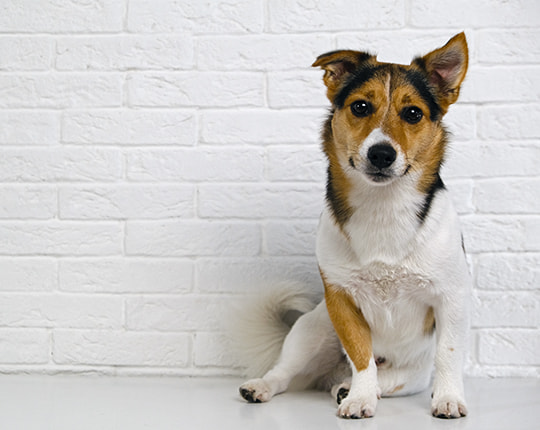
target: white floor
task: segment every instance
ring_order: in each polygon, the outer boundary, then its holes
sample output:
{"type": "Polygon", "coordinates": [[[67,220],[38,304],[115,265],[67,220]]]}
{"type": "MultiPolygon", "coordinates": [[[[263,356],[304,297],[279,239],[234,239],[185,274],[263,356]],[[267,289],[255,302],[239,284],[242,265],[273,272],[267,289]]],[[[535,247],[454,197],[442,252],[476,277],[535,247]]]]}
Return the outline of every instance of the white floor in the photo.
{"type": "Polygon", "coordinates": [[[247,429],[260,430],[356,429],[385,430],[430,429],[513,430],[540,429],[540,380],[512,379],[470,379],[466,381],[469,416],[458,420],[443,420],[431,417],[429,413],[429,391],[405,398],[381,399],[375,418],[360,420],[343,420],[335,416],[336,405],[327,393],[315,392],[291,392],[276,397],[267,404],[246,404],[237,393],[237,387],[241,381],[233,378],[148,378],[61,376],[24,376],[0,375],[0,428],[4,430],[138,430],[142,429],[165,430],[247,429]]]}

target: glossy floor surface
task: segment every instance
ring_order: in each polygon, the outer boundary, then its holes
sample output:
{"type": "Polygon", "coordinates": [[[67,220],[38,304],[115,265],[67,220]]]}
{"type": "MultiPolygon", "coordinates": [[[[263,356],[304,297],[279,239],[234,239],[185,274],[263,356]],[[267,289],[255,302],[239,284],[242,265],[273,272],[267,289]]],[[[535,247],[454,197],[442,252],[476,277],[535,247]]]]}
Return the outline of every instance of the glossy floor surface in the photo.
{"type": "Polygon", "coordinates": [[[343,420],[335,416],[336,406],[328,394],[314,391],[290,392],[276,397],[267,404],[247,404],[237,394],[237,387],[241,381],[234,378],[147,378],[60,376],[0,376],[0,428],[8,430],[133,430],[148,429],[163,430],[250,429],[254,430],[365,429],[373,430],[396,429],[460,429],[489,430],[500,429],[515,430],[540,429],[540,380],[512,379],[470,379],[466,381],[469,416],[458,420],[440,420],[429,415],[429,391],[414,396],[380,400],[375,418],[360,420],[343,420]]]}

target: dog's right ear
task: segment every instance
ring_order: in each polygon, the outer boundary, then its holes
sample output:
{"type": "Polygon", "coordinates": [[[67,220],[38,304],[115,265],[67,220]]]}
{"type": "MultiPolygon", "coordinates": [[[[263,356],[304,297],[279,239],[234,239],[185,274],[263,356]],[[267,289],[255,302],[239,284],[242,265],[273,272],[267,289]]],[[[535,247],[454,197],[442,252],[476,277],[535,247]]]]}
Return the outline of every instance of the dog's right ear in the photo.
{"type": "Polygon", "coordinates": [[[332,103],[338,91],[343,85],[351,74],[362,64],[375,57],[367,53],[363,52],[349,50],[331,51],[330,52],[320,55],[312,65],[312,67],[321,67],[325,72],[323,80],[327,88],[327,96],[332,103]]]}

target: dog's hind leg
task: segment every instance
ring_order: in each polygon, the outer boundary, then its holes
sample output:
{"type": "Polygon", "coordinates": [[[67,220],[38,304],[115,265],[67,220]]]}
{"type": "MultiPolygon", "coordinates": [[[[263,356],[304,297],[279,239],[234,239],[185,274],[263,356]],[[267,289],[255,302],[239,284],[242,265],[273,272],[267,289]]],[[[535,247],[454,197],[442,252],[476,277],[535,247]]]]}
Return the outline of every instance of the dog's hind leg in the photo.
{"type": "Polygon", "coordinates": [[[285,339],[281,354],[276,365],[261,378],[250,380],[240,386],[240,395],[249,402],[256,403],[269,401],[275,395],[286,391],[292,379],[298,375],[308,375],[313,377],[322,376],[327,373],[338,363],[342,356],[340,345],[328,315],[324,300],[313,310],[303,315],[298,319],[285,339]]]}

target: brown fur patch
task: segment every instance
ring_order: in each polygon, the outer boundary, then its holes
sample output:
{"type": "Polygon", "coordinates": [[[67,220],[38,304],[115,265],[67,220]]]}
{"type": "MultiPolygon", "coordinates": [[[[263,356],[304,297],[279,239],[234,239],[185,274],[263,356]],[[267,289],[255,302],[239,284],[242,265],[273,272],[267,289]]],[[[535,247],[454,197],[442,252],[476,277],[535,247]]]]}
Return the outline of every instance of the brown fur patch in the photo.
{"type": "Polygon", "coordinates": [[[376,58],[367,53],[349,50],[342,50],[340,51],[335,51],[320,55],[312,65],[312,67],[320,67],[325,71],[323,80],[327,88],[327,96],[332,102],[346,80],[360,65],[376,58]]]}
{"type": "Polygon", "coordinates": [[[426,336],[430,335],[434,332],[435,328],[435,320],[434,311],[432,307],[429,307],[429,308],[424,319],[423,331],[426,336]]]}
{"type": "Polygon", "coordinates": [[[361,311],[355,304],[351,296],[343,289],[330,284],[326,282],[323,275],[323,280],[325,287],[325,298],[328,311],[335,330],[344,348],[355,367],[357,371],[361,371],[367,368],[372,355],[371,330],[361,311]]]}
{"type": "Polygon", "coordinates": [[[404,388],[404,384],[402,384],[395,387],[395,388],[388,392],[389,395],[394,394],[399,391],[403,389],[404,388]]]}

